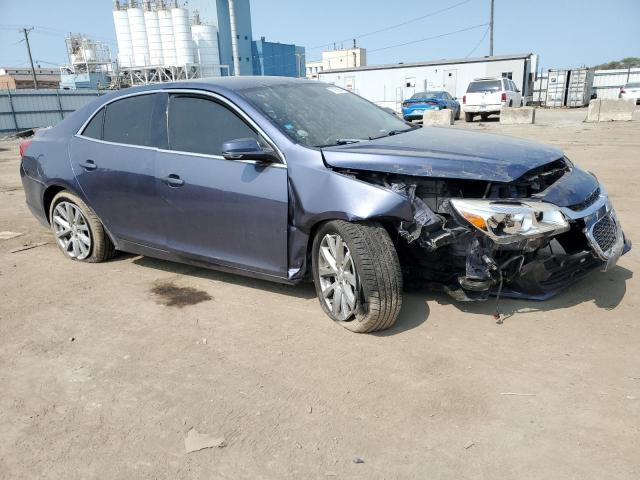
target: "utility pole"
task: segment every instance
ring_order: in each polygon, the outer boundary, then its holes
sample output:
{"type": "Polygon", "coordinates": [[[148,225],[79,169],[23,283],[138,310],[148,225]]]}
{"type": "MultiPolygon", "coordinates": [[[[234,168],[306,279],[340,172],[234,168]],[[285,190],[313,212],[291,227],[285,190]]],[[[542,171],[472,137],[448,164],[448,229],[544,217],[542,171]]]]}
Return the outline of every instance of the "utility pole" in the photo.
{"type": "Polygon", "coordinates": [[[30,47],[28,34],[32,29],[33,31],[33,27],[28,29],[26,28],[22,29],[24,36],[28,52],[31,67],[33,79],[34,87],[37,91],[38,87],[37,76],[35,70],[30,47]]]}
{"type": "Polygon", "coordinates": [[[493,57],[494,51],[494,0],[490,0],[490,26],[489,24],[490,32],[490,50],[489,55],[493,57]]]}

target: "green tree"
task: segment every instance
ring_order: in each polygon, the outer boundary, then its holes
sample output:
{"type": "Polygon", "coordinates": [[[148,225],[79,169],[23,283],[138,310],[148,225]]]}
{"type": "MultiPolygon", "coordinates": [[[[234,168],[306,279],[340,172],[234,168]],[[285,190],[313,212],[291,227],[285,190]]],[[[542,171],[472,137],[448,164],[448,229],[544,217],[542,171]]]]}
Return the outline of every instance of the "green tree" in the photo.
{"type": "Polygon", "coordinates": [[[594,66],[593,68],[598,70],[615,69],[622,69],[640,67],[640,57],[627,57],[617,61],[613,61],[594,66]]]}

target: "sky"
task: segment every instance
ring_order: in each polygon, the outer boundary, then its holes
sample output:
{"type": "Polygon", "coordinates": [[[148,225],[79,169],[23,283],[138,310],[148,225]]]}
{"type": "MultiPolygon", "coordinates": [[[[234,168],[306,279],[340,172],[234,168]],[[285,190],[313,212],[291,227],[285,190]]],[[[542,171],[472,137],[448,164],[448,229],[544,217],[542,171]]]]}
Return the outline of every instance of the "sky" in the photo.
{"type": "MultiPolygon", "coordinates": [[[[317,60],[325,46],[350,47],[355,36],[359,45],[368,49],[368,64],[378,64],[460,58],[489,55],[489,37],[487,30],[490,0],[251,0],[253,38],[265,36],[267,40],[300,45],[307,47],[307,60],[317,60]],[[390,27],[423,16],[427,17],[395,28],[390,27]]],[[[588,66],[632,56],[640,57],[640,0],[495,0],[494,54],[535,53],[540,55],[542,69],[588,66]]],[[[0,66],[27,66],[28,58],[20,27],[34,27],[30,39],[33,58],[43,67],[56,67],[67,62],[64,38],[67,32],[81,33],[110,44],[114,57],[117,50],[112,15],[112,0],[0,0],[0,66]]],[[[191,5],[200,9],[206,17],[215,17],[214,0],[190,0],[191,5]]]]}

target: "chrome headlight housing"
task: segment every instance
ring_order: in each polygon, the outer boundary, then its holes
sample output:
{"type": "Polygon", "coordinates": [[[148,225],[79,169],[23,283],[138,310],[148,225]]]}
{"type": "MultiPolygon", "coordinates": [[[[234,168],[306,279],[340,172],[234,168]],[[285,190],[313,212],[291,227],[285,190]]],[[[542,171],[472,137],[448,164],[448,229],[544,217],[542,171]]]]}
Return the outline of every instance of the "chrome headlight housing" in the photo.
{"type": "Polygon", "coordinates": [[[520,240],[532,238],[551,233],[557,234],[569,230],[568,221],[558,207],[548,203],[535,201],[528,202],[487,200],[483,199],[451,199],[450,202],[455,211],[470,224],[487,235],[497,243],[512,243],[520,240]]]}

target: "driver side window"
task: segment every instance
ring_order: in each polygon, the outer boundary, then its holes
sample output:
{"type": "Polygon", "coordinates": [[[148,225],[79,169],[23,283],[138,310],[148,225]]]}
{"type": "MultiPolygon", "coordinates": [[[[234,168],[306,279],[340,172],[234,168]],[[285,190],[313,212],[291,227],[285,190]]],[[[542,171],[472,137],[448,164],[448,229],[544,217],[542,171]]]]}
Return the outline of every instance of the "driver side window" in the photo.
{"type": "Polygon", "coordinates": [[[223,143],[231,140],[243,138],[254,138],[261,144],[265,144],[258,134],[234,112],[218,102],[198,96],[176,94],[170,97],[168,115],[168,141],[170,150],[221,156],[223,143]]]}

